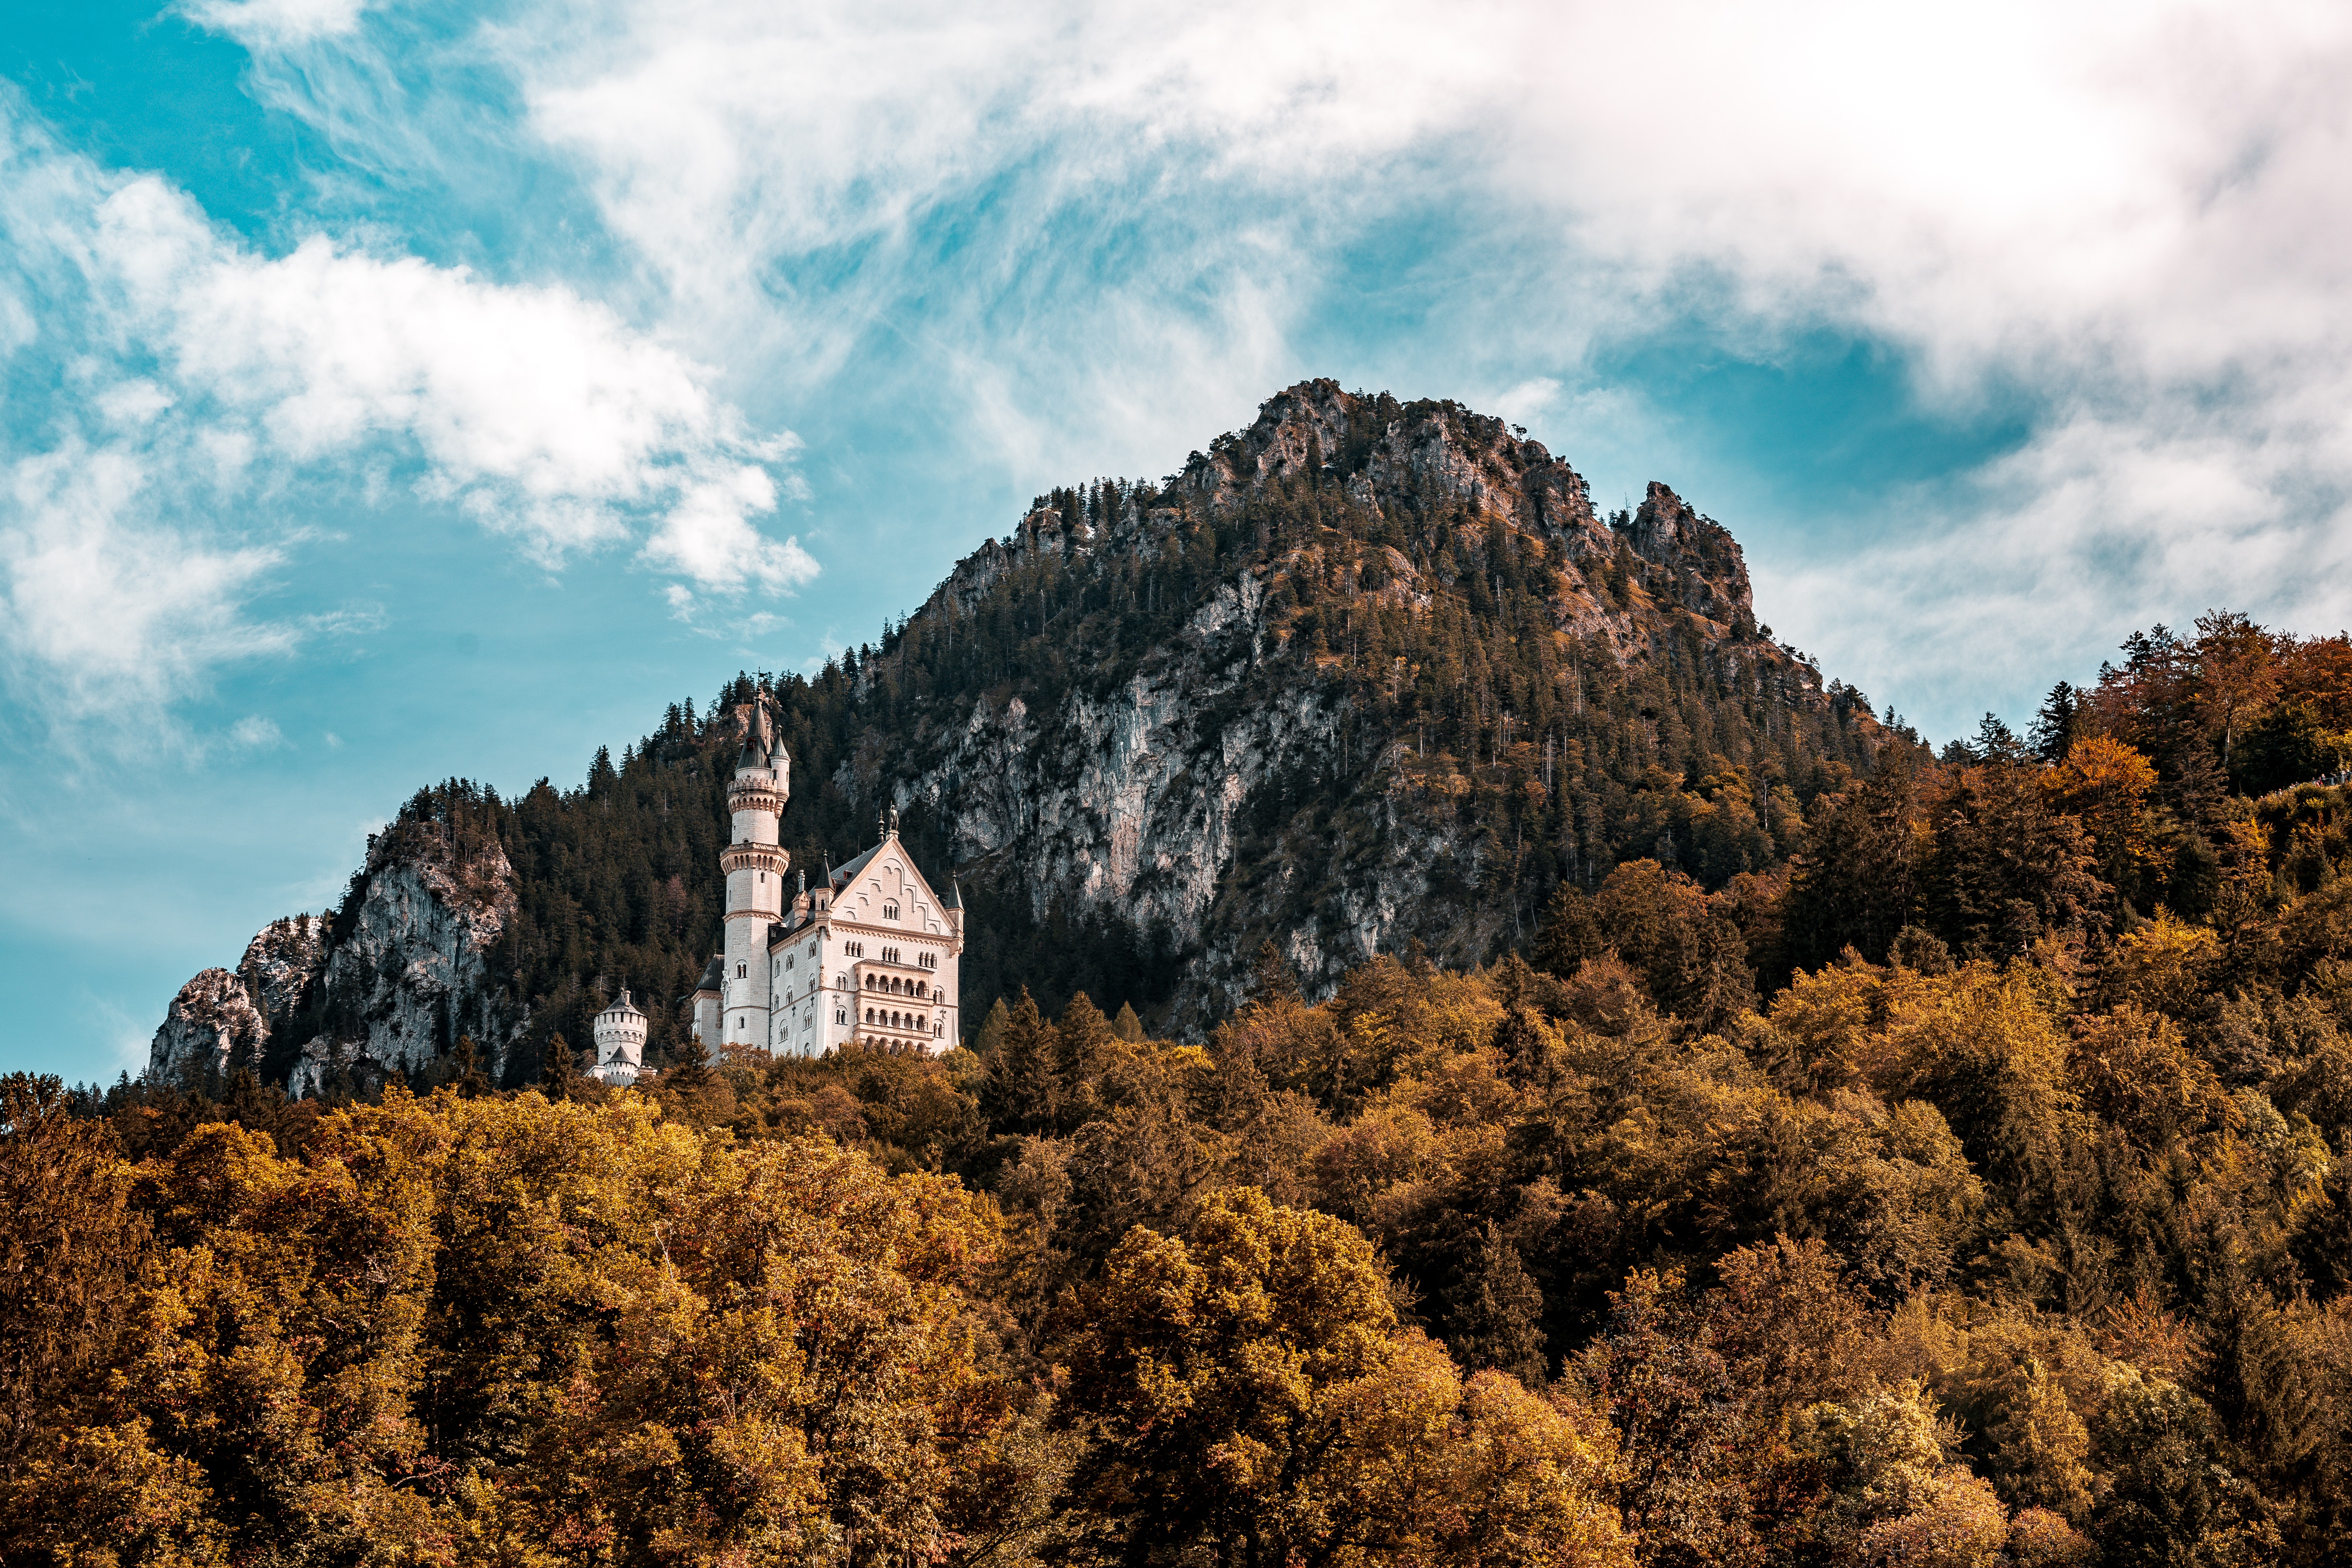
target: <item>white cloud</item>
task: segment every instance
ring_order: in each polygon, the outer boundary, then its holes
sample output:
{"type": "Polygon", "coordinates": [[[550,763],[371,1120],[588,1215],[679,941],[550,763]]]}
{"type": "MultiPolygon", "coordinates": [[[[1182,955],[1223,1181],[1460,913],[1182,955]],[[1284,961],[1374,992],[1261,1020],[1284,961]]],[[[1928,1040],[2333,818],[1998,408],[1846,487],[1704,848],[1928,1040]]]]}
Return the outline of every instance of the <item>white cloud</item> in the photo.
{"type": "Polygon", "coordinates": [[[236,722],[230,731],[230,739],[237,746],[248,749],[268,749],[283,744],[283,733],[275,722],[265,716],[250,715],[236,722]]]}
{"type": "Polygon", "coordinates": [[[251,47],[274,48],[349,35],[356,29],[370,0],[190,0],[184,11],[195,23],[227,34],[251,47]]]}
{"type": "Polygon", "coordinates": [[[0,197],[0,293],[40,300],[39,323],[64,389],[50,424],[10,430],[7,514],[0,519],[0,593],[11,611],[0,637],[16,688],[61,717],[130,700],[157,706],[196,688],[220,661],[285,650],[305,635],[363,628],[373,609],[268,626],[245,620],[243,605],[299,538],[292,527],[233,529],[215,521],[306,485],[381,487],[387,462],[422,494],[475,515],[543,563],[645,533],[644,562],[709,596],[782,594],[814,576],[816,564],[794,541],[765,538],[752,521],[774,512],[779,492],[770,468],[792,456],[792,437],[756,438],[697,364],[569,288],[492,284],[466,270],[352,249],[315,236],[279,258],[262,255],[215,230],[184,195],[155,178],[108,176],[8,121],[0,103],[0,176],[18,175],[0,197]]]}
{"type": "MultiPolygon", "coordinates": [[[[1979,671],[1980,645],[1920,648],[1952,580],[2000,582],[2040,663],[2109,642],[2120,627],[2236,594],[2253,608],[2337,620],[2352,606],[2352,568],[2327,543],[2352,481],[2352,11],[2305,1],[1890,6],[1853,0],[1790,5],[1302,4],[872,5],[730,0],[547,0],[453,46],[513,79],[541,148],[582,178],[607,230],[628,247],[670,332],[736,375],[845,387],[943,380],[964,440],[1023,476],[1165,461],[1297,372],[1308,325],[1355,305],[1330,298],[1337,268],[1429,302],[1362,359],[1436,381],[1421,392],[1577,382],[1587,345],[1692,318],[1752,353],[1816,325],[1869,335],[1910,355],[1925,395],[1955,412],[2014,396],[2037,422],[2024,451],[1918,502],[1880,547],[1780,563],[1780,579],[1824,585],[1777,619],[1871,683],[1979,671]],[[1350,249],[1395,232],[1412,257],[1391,269],[1350,249]],[[898,382],[863,349],[895,335],[898,382]]],[[[266,89],[392,163],[425,156],[362,27],[256,61],[266,89]]],[[[1739,497],[1697,496],[1698,502],[1739,525],[1739,497]]]]}
{"type": "Polygon", "coordinates": [[[7,610],[0,647],[13,686],[28,705],[73,715],[121,709],[128,702],[151,710],[188,690],[219,662],[287,650],[295,639],[291,631],[242,620],[241,603],[283,559],[273,547],[220,542],[196,528],[156,521],[150,500],[166,455],[117,446],[95,448],[69,439],[51,451],[20,459],[7,471],[7,514],[0,525],[0,593],[7,610]]]}

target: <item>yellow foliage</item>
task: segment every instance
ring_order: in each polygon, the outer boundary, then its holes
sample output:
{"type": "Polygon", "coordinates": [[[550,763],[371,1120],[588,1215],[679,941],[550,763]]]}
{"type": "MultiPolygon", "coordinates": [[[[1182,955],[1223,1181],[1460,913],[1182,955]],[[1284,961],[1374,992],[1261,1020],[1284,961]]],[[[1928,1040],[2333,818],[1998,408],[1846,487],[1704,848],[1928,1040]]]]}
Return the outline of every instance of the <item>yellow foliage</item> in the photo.
{"type": "Polygon", "coordinates": [[[2101,991],[2105,996],[2177,1017],[2185,1017],[2207,997],[2209,967],[2221,955],[2221,944],[2210,929],[2187,923],[2159,906],[2153,918],[2141,921],[2116,942],[2102,966],[2101,991]]]}

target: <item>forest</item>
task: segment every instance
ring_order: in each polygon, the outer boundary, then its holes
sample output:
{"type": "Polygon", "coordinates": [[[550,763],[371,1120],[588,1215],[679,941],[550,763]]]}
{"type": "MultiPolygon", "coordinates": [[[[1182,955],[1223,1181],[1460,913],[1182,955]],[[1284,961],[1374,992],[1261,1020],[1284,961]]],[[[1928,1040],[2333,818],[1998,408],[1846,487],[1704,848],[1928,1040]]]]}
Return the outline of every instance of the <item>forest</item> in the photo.
{"type": "Polygon", "coordinates": [[[560,1047],[530,1088],[492,1085],[464,1041],[426,1081],[293,1102],[245,1069],[215,1083],[76,1089],[16,1074],[0,1092],[0,1552],[9,1563],[1424,1564],[2321,1564],[2344,1561],[2352,1529],[2352,643],[2290,637],[2222,612],[2134,637],[2091,684],[2057,687],[2023,736],[1996,720],[1937,753],[1890,727],[1873,763],[1814,794],[1781,861],[1712,882],[1646,856],[1559,882],[1525,947],[1469,969],[1385,953],[1310,1000],[1271,946],[1260,949],[1247,1002],[1196,1044],[1154,1038],[1125,995],[1012,996],[947,1056],[685,1061],[625,1091],[580,1079],[560,1047]]]}

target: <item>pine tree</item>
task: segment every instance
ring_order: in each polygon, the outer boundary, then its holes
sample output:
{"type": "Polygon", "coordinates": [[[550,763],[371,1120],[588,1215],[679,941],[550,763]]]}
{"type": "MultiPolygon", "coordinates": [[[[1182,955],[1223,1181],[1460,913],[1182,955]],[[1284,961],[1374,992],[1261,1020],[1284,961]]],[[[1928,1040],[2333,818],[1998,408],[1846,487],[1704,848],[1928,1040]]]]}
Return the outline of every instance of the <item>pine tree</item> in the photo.
{"type": "Polygon", "coordinates": [[[1457,1362],[1470,1373],[1494,1367],[1515,1377],[1530,1389],[1539,1390],[1545,1385],[1547,1367],[1541,1321],[1543,1300],[1541,1290],[1526,1269],[1517,1252],[1490,1219],[1449,1320],[1446,1338],[1457,1362]]]}
{"type": "Polygon", "coordinates": [[[551,1100],[562,1100],[571,1099],[576,1088],[578,1076],[573,1053],[562,1032],[551,1033],[543,1050],[541,1070],[541,1085],[543,1093],[551,1100]]]}
{"type": "Polygon", "coordinates": [[[1147,1037],[1139,1018],[1129,1003],[1124,1003],[1113,1022],[1113,1032],[1119,1039],[1137,1044],[1144,1043],[1147,1037]]]}
{"type": "Polygon", "coordinates": [[[1033,1133],[1049,1123],[1060,1089],[1054,1069],[1055,1043],[1053,1030],[1045,1023],[1025,985],[1006,1017],[1001,1042],[989,1058],[989,1073],[981,1096],[982,1110],[994,1126],[1033,1133]]]}

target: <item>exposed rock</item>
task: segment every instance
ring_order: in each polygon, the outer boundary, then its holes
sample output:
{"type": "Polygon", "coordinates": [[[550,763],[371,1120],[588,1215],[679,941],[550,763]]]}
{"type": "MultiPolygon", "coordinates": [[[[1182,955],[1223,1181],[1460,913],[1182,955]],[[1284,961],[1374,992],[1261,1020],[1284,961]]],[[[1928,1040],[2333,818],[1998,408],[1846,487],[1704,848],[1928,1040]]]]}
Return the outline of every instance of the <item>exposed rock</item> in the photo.
{"type": "Polygon", "coordinates": [[[159,1082],[198,1083],[208,1071],[216,1075],[233,1064],[257,1060],[268,1034],[267,1023],[238,976],[225,969],[207,968],[192,978],[177,994],[152,1044],[148,1077],[159,1082]]]}
{"type": "Polygon", "coordinates": [[[237,972],[259,993],[263,1015],[269,1019],[287,1019],[299,1012],[309,998],[310,990],[325,966],[328,922],[323,917],[302,914],[274,921],[263,928],[249,943],[237,972]]]}
{"type": "Polygon", "coordinates": [[[516,909],[515,873],[495,838],[460,847],[438,823],[404,821],[371,840],[364,894],[354,922],[327,959],[324,976],[329,1027],[305,1043],[291,1077],[291,1091],[300,1094],[325,1086],[340,1069],[365,1078],[392,1072],[415,1075],[467,1033],[475,1038],[492,1079],[502,1075],[519,1018],[509,1016],[485,981],[484,959],[516,909]]]}

